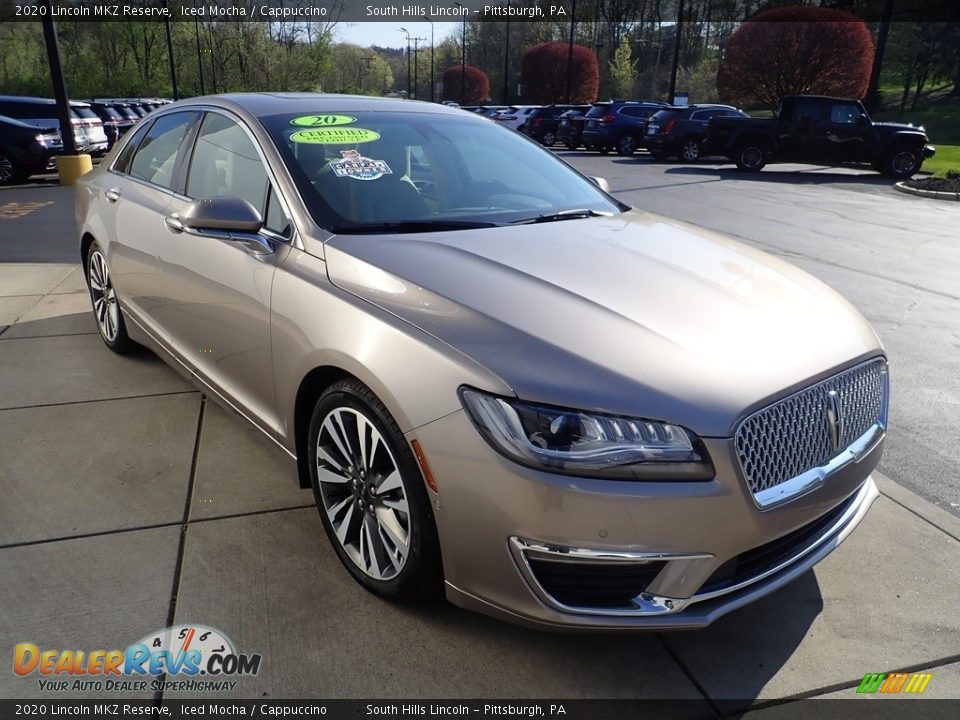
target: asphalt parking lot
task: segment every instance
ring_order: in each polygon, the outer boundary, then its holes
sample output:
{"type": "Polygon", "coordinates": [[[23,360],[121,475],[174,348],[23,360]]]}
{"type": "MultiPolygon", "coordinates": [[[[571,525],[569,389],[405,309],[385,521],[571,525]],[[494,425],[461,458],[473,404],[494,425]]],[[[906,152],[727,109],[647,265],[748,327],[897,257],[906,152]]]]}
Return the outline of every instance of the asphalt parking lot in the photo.
{"type": "MultiPolygon", "coordinates": [[[[105,349],[97,335],[75,258],[71,190],[43,184],[0,191],[0,329],[0,412],[0,636],[6,649],[26,640],[50,648],[121,648],[166,625],[195,622],[222,629],[241,650],[263,653],[263,671],[217,697],[312,697],[689,698],[707,717],[759,702],[756,718],[775,711],[761,706],[803,697],[852,698],[864,673],[928,669],[934,676],[924,697],[960,697],[960,485],[951,455],[960,433],[960,293],[959,208],[898,194],[871,173],[806,168],[797,176],[780,166],[750,179],[710,164],[686,166],[564,152],[560,154],[587,174],[606,176],[614,192],[629,203],[732,234],[790,260],[836,287],[872,321],[891,355],[894,388],[890,436],[879,482],[883,494],[864,523],[843,547],[793,584],[699,632],[634,635],[553,635],[520,629],[456,609],[441,600],[423,607],[391,606],[362,591],[343,571],[326,541],[309,491],[298,490],[289,462],[254,431],[204,398],[149,353],[121,359],[105,349]]],[[[0,697],[47,697],[34,678],[22,679],[0,672],[0,697]]]]}

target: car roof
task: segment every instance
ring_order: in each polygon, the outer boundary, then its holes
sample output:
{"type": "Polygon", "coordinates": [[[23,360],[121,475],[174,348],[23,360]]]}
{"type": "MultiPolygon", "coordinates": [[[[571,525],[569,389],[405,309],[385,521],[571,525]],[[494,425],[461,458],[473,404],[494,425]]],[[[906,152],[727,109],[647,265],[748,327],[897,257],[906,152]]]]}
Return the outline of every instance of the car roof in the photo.
{"type": "Polygon", "coordinates": [[[4,95],[0,95],[0,101],[5,102],[20,102],[34,104],[40,104],[49,105],[56,104],[55,100],[49,98],[45,98],[28,96],[4,95]]]}
{"type": "MultiPolygon", "coordinates": [[[[0,122],[11,125],[31,130],[35,132],[43,129],[36,125],[33,125],[8,116],[0,115],[0,122]]],[[[55,130],[56,128],[51,126],[49,130],[55,130]]]]}
{"type": "Polygon", "coordinates": [[[163,106],[165,111],[179,106],[212,105],[234,110],[238,109],[257,117],[262,117],[276,114],[301,112],[311,114],[323,112],[370,112],[431,113],[463,117],[462,109],[434,103],[401,99],[342,94],[302,93],[233,93],[196,97],[163,106]]]}

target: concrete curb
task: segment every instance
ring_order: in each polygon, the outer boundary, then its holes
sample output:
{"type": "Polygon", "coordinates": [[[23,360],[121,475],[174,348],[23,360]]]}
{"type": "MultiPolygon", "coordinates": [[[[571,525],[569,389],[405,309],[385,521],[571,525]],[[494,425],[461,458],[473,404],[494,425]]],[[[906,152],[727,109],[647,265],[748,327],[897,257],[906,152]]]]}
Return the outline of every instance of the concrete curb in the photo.
{"type": "Polygon", "coordinates": [[[882,494],[940,530],[960,543],[960,519],[945,510],[914,493],[878,471],[874,471],[873,476],[876,483],[882,494]]]}
{"type": "Polygon", "coordinates": [[[942,200],[953,201],[960,201],[960,193],[925,190],[917,188],[908,187],[903,181],[894,184],[894,189],[900,192],[920,197],[942,200]]]}

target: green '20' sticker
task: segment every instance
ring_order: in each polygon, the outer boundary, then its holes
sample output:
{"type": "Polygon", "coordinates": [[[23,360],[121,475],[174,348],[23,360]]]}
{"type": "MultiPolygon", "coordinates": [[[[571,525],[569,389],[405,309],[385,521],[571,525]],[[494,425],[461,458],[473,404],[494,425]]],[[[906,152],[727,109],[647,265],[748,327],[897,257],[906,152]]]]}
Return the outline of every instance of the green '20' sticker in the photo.
{"type": "Polygon", "coordinates": [[[300,116],[292,119],[290,124],[305,127],[325,127],[347,125],[356,122],[356,118],[351,116],[341,115],[309,115],[307,116],[300,116]]]}
{"type": "Polygon", "coordinates": [[[318,144],[352,144],[372,142],[380,139],[380,134],[371,130],[360,128],[315,128],[297,131],[291,135],[290,140],[295,143],[318,144]]]}

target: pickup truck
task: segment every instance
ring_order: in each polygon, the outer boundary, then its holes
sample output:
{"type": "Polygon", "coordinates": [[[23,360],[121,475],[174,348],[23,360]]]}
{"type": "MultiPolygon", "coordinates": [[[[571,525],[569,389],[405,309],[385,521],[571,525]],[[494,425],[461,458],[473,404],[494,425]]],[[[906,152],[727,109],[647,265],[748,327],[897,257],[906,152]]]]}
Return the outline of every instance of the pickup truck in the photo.
{"type": "Polygon", "coordinates": [[[923,128],[906,124],[873,122],[862,104],[855,100],[820,96],[790,96],[782,99],[780,109],[773,118],[716,117],[710,121],[706,146],[709,150],[728,157],[740,170],[754,172],[761,170],[768,162],[796,162],[838,165],[845,163],[869,163],[879,172],[895,178],[907,178],[919,171],[924,159],[933,156],[935,152],[923,128]]]}

